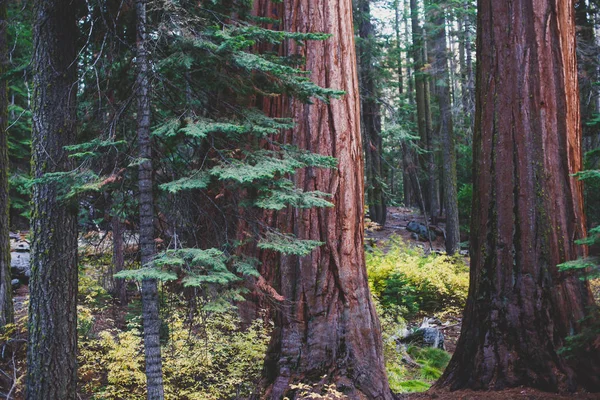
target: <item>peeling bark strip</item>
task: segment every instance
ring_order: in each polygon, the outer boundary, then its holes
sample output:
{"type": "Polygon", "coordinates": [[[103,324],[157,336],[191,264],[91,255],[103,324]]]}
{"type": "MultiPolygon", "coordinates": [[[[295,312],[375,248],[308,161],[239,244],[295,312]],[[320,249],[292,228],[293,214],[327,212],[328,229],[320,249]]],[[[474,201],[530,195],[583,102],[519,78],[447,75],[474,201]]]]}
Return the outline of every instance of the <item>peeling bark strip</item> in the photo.
{"type": "MultiPolygon", "coordinates": [[[[7,83],[6,79],[1,79],[0,82],[0,331],[5,325],[13,322],[14,317],[10,271],[10,259],[9,218],[9,165],[7,131],[6,133],[8,116],[7,109],[8,104],[7,89],[7,83]]],[[[5,74],[8,66],[7,37],[7,0],[0,0],[0,75],[5,74]]]]}
{"type": "Polygon", "coordinates": [[[352,0],[285,0],[284,5],[284,29],[293,32],[324,32],[334,35],[326,41],[311,41],[300,47],[294,41],[287,42],[285,54],[302,54],[313,81],[321,86],[345,90],[346,95],[327,104],[317,100],[311,106],[292,100],[289,111],[298,124],[288,136],[293,144],[316,153],[334,156],[339,160],[339,168],[335,170],[308,168],[295,175],[296,184],[304,190],[319,190],[333,194],[334,208],[294,209],[278,215],[279,226],[301,239],[319,240],[326,243],[307,257],[281,257],[278,286],[281,294],[291,303],[280,314],[280,328],[275,334],[267,366],[272,382],[269,398],[280,399],[288,391],[290,383],[327,381],[334,382],[352,398],[392,399],[385,371],[380,326],[368,289],[363,248],[363,226],[364,188],[357,72],[352,21],[352,0]]]}
{"type": "Polygon", "coordinates": [[[574,366],[558,353],[566,337],[581,330],[580,321],[594,304],[588,285],[570,273],[560,273],[555,265],[583,255],[584,250],[573,243],[586,234],[582,208],[582,185],[569,175],[581,169],[580,139],[581,135],[575,45],[574,9],[572,0],[499,1],[480,0],[478,21],[477,106],[474,143],[474,208],[471,232],[471,284],[462,332],[455,355],[438,385],[452,388],[497,389],[522,385],[553,391],[579,389],[600,390],[600,353],[591,351],[574,366]]]}
{"type": "MultiPolygon", "coordinates": [[[[28,369],[26,388],[28,400],[77,400],[76,388],[77,378],[76,362],[77,348],[76,314],[77,310],[77,203],[66,204],[59,197],[59,189],[57,183],[36,183],[33,188],[32,241],[29,318],[28,369]]],[[[76,41],[78,34],[76,23],[75,6],[71,0],[36,0],[34,7],[35,20],[33,30],[34,43],[33,66],[34,83],[32,149],[33,164],[32,171],[33,178],[41,178],[48,173],[68,171],[72,169],[73,164],[63,146],[75,143],[76,129],[76,41]]]]}

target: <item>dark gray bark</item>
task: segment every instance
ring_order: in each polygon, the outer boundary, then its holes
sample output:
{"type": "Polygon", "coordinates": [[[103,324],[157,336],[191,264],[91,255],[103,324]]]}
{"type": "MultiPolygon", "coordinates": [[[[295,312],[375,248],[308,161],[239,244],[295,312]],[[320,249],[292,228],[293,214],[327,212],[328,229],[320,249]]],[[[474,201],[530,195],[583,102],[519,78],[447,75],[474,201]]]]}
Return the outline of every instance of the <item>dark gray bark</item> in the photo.
{"type": "MultiPolygon", "coordinates": [[[[411,166],[412,160],[410,145],[405,141],[401,142],[402,162],[402,171],[403,193],[403,198],[405,206],[411,207],[417,204],[414,186],[411,177],[411,166]]],[[[405,93],[404,76],[402,68],[401,33],[400,31],[401,27],[400,4],[400,0],[395,0],[394,4],[395,12],[395,24],[394,28],[395,32],[397,51],[398,88],[400,101],[403,101],[403,94],[405,93]]],[[[406,66],[407,94],[409,102],[413,102],[412,98],[413,94],[412,77],[408,51],[406,57],[406,66]]],[[[406,12],[404,12],[402,18],[406,28],[408,31],[408,25],[406,12]]],[[[404,3],[405,11],[407,7],[404,3]]]]}
{"type": "Polygon", "coordinates": [[[369,210],[369,219],[381,225],[385,225],[387,213],[385,194],[383,188],[385,180],[382,164],[381,111],[381,107],[378,101],[379,96],[376,79],[376,74],[373,57],[375,43],[373,25],[371,21],[370,4],[369,0],[358,0],[358,28],[362,46],[359,61],[361,97],[361,124],[364,143],[366,174],[367,203],[369,210]]]}
{"type": "MultiPolygon", "coordinates": [[[[60,197],[65,188],[60,183],[40,181],[33,185],[32,239],[29,320],[29,338],[27,359],[28,369],[26,384],[26,396],[28,400],[75,400],[77,379],[77,333],[76,329],[78,272],[77,265],[77,204],[74,200],[68,203],[60,197]]],[[[74,2],[70,0],[37,0],[34,5],[35,20],[33,29],[34,43],[33,65],[34,87],[33,98],[32,175],[39,180],[49,173],[69,171],[74,166],[63,146],[75,143],[76,135],[76,41],[78,34],[74,2]]]]}
{"type": "MultiPolygon", "coordinates": [[[[113,258],[114,272],[115,274],[123,271],[124,267],[124,226],[119,216],[115,215],[112,219],[113,258]]],[[[122,279],[114,279],[114,296],[118,298],[121,305],[127,305],[126,282],[122,279]]]]}
{"type": "Polygon", "coordinates": [[[469,118],[471,131],[473,130],[475,107],[474,89],[475,83],[475,79],[473,67],[472,55],[473,51],[472,47],[471,22],[471,17],[468,12],[469,5],[465,3],[465,10],[466,8],[464,23],[464,37],[465,59],[465,75],[466,79],[463,87],[466,107],[464,111],[469,118]]]}
{"type": "Polygon", "coordinates": [[[439,211],[439,203],[437,175],[437,170],[435,160],[435,151],[432,124],[429,75],[426,69],[427,51],[424,30],[420,24],[420,17],[418,7],[417,0],[410,0],[411,21],[413,45],[412,46],[413,50],[416,104],[417,108],[417,122],[419,133],[423,147],[428,151],[424,158],[424,168],[427,173],[427,199],[426,206],[432,219],[437,218],[439,211]]]}
{"type": "MultiPolygon", "coordinates": [[[[8,181],[9,173],[8,143],[7,122],[8,115],[7,110],[8,105],[7,84],[6,79],[1,79],[0,82],[0,331],[7,324],[14,322],[14,310],[12,300],[12,292],[10,272],[10,262],[9,215],[9,185],[8,181]]],[[[0,76],[6,72],[8,64],[7,43],[7,6],[8,0],[0,0],[0,76]]]]}
{"type": "MultiPolygon", "coordinates": [[[[146,0],[136,0],[137,28],[137,48],[136,61],[138,70],[137,81],[137,98],[138,102],[137,117],[138,154],[141,160],[138,173],[139,183],[140,243],[142,268],[152,262],[155,255],[154,228],[154,212],[152,154],[150,131],[151,118],[150,99],[150,67],[147,48],[146,15],[146,0]]],[[[143,279],[142,284],[142,310],[147,386],[147,399],[152,400],[160,400],[164,398],[160,341],[159,299],[157,281],[153,279],[143,279]]]]}
{"type": "Polygon", "coordinates": [[[433,66],[435,73],[435,80],[438,84],[436,92],[440,111],[440,127],[442,143],[443,175],[443,198],[446,217],[446,233],[445,244],[447,254],[452,255],[459,249],[460,238],[458,212],[457,191],[456,154],[453,126],[453,119],[451,109],[450,81],[448,70],[448,56],[445,12],[439,1],[435,1],[432,8],[434,29],[433,36],[434,47],[433,52],[435,60],[433,66]]]}

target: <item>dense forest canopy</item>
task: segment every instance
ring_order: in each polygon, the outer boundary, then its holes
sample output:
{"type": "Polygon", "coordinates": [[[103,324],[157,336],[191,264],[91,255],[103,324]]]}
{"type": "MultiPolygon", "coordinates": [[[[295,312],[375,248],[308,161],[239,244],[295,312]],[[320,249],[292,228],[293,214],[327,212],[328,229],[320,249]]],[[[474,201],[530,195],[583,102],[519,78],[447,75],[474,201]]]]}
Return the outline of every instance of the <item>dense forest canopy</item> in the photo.
{"type": "Polygon", "coordinates": [[[514,398],[597,398],[600,387],[600,4],[598,0],[213,0],[0,0],[0,398],[36,400],[99,399],[277,399],[514,398]]]}

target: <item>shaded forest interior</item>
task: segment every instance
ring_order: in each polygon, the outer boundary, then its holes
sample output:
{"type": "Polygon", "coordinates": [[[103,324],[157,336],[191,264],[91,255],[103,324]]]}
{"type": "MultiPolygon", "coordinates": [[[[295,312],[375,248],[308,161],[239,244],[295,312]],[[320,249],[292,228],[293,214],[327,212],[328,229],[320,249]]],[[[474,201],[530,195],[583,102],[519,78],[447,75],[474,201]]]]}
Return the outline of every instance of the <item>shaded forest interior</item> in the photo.
{"type": "Polygon", "coordinates": [[[17,400],[138,399],[511,399],[600,399],[600,9],[599,0],[243,0],[0,0],[0,398],[17,400]]]}

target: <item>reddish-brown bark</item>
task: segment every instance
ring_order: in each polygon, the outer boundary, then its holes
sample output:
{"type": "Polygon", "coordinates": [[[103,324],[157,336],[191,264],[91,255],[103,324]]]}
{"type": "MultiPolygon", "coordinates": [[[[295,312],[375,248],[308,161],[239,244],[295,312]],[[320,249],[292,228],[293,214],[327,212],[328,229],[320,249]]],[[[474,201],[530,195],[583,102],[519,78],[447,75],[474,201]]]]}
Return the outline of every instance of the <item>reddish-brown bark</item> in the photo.
{"type": "Polygon", "coordinates": [[[437,386],[443,387],[499,390],[522,385],[550,391],[583,389],[600,390],[600,355],[597,349],[590,349],[587,357],[570,364],[558,351],[565,343],[565,337],[582,329],[580,321],[594,304],[588,285],[572,274],[559,272],[557,264],[583,256],[584,250],[573,243],[585,235],[581,185],[571,174],[581,169],[580,142],[581,138],[573,8],[572,0],[499,1],[480,0],[478,20],[477,105],[474,142],[474,207],[471,231],[471,284],[461,336],[455,355],[437,386]]]}
{"type": "MultiPolygon", "coordinates": [[[[332,194],[333,208],[309,209],[291,209],[278,213],[266,212],[264,222],[296,235],[300,239],[318,240],[325,243],[306,257],[280,256],[264,251],[260,256],[263,276],[285,298],[278,310],[276,328],[266,363],[267,397],[278,399],[289,392],[289,385],[298,382],[333,382],[351,398],[392,399],[384,367],[380,327],[368,288],[363,249],[363,226],[364,188],[357,72],[352,22],[352,4],[350,0],[289,0],[276,12],[283,17],[283,29],[296,32],[325,32],[334,35],[326,41],[312,41],[300,46],[291,41],[284,46],[285,55],[299,54],[306,58],[306,69],[311,71],[311,79],[321,86],[344,90],[346,95],[327,104],[317,100],[311,106],[292,99],[277,101],[267,100],[262,108],[273,116],[292,116],[298,123],[293,130],[283,134],[282,141],[319,154],[334,156],[339,160],[339,167],[333,170],[310,168],[298,172],[294,178],[296,185],[306,191],[318,190],[332,194]]],[[[258,9],[273,11],[266,2],[258,2],[258,9]]]]}

